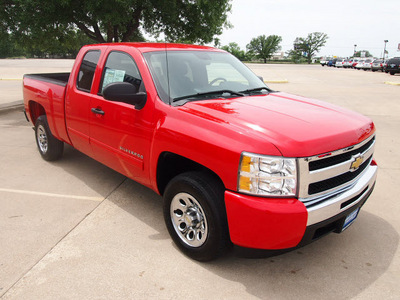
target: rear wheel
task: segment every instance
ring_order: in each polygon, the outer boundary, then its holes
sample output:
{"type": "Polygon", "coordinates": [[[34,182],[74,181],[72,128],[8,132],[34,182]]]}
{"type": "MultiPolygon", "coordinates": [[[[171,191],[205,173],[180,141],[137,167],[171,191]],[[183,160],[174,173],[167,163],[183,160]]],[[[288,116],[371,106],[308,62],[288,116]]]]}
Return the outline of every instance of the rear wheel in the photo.
{"type": "Polygon", "coordinates": [[[392,72],[391,70],[390,75],[395,75],[395,72],[392,72]]]}
{"type": "Polygon", "coordinates": [[[172,238],[181,251],[193,259],[200,261],[208,261],[220,256],[230,244],[224,201],[224,188],[220,182],[212,176],[204,173],[196,172],[189,172],[179,175],[170,181],[166,189],[164,196],[164,217],[167,228],[172,238]]]}
{"type": "Polygon", "coordinates": [[[52,134],[49,128],[46,115],[43,115],[38,117],[35,123],[35,133],[36,141],[38,148],[40,154],[41,154],[42,158],[48,161],[52,161],[60,159],[63,153],[64,146],[63,142],[55,138],[52,134]]]}

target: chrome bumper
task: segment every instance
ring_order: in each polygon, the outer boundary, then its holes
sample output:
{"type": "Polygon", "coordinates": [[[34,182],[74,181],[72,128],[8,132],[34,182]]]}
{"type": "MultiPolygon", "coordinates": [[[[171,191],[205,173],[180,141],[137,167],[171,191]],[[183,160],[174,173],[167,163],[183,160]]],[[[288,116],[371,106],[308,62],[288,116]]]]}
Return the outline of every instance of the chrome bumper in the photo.
{"type": "Polygon", "coordinates": [[[366,194],[368,194],[373,187],[376,180],[378,167],[375,165],[369,165],[360,178],[348,189],[314,206],[307,207],[308,215],[307,226],[312,225],[330,218],[342,212],[359,203],[363,199],[366,194]]]}

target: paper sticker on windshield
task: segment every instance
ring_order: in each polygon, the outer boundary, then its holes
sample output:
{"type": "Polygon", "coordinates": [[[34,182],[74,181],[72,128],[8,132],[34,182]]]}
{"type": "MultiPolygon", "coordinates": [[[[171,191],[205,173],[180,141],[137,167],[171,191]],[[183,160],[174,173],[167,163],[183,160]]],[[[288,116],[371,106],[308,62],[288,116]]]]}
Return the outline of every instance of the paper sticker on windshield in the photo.
{"type": "Polygon", "coordinates": [[[126,71],[122,70],[106,69],[106,70],[103,81],[103,89],[109,84],[115,82],[123,82],[126,71]]]}

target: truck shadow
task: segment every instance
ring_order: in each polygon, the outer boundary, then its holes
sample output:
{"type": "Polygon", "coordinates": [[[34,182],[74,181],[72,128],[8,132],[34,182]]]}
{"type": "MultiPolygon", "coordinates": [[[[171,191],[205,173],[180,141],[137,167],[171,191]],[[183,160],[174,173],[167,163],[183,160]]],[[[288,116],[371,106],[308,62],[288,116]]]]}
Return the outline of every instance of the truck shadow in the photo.
{"type": "MultiPolygon", "coordinates": [[[[320,298],[327,299],[348,299],[352,298],[364,290],[379,278],[390,266],[399,244],[399,236],[395,229],[385,220],[363,210],[360,214],[357,221],[341,235],[331,234],[322,239],[302,248],[287,252],[271,251],[244,251],[240,248],[235,247],[225,256],[215,261],[207,263],[192,262],[227,280],[239,283],[246,287],[247,292],[259,298],[265,298],[269,295],[279,299],[295,298],[300,299],[320,298]]],[[[110,201],[159,232],[149,238],[155,240],[170,238],[164,225],[162,210],[162,198],[152,191],[128,179],[119,190],[119,197],[111,197],[110,201]]],[[[174,246],[171,240],[171,247],[174,246]]]]}
{"type": "MultiPolygon", "coordinates": [[[[288,252],[248,251],[234,247],[227,255],[212,262],[200,263],[186,259],[185,264],[195,264],[224,279],[241,284],[246,288],[246,292],[260,298],[286,299],[290,298],[303,299],[350,299],[361,293],[383,275],[390,266],[395,255],[399,244],[399,235],[389,222],[363,209],[359,215],[357,221],[341,235],[331,234],[305,247],[288,252]]],[[[93,188],[99,188],[99,177],[103,181],[109,181],[115,189],[107,199],[126,212],[154,229],[157,233],[146,238],[153,240],[170,240],[169,235],[163,221],[162,198],[154,192],[147,188],[130,180],[72,149],[67,149],[65,158],[58,163],[62,168],[76,176],[93,188]],[[81,169],[81,164],[86,164],[86,171],[81,169]]],[[[170,245],[179,251],[171,241],[170,245]]],[[[109,196],[104,192],[104,197],[109,196]]]]}
{"type": "Polygon", "coordinates": [[[339,235],[331,234],[322,239],[302,248],[281,254],[277,252],[263,253],[256,250],[254,259],[249,259],[251,252],[246,252],[246,258],[241,257],[241,252],[233,252],[230,257],[220,261],[210,262],[208,269],[229,280],[240,278],[239,282],[244,285],[249,293],[258,297],[263,298],[271,294],[280,299],[352,299],[371,285],[386,272],[395,256],[399,242],[399,236],[395,229],[385,220],[364,210],[360,214],[357,221],[345,232],[339,235]]]}

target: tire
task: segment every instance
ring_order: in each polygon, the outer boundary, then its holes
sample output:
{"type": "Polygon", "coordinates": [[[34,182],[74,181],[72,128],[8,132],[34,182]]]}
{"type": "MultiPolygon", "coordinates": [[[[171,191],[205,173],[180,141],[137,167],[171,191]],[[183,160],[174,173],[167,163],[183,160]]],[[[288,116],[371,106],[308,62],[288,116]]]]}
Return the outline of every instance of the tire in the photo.
{"type": "Polygon", "coordinates": [[[231,245],[229,237],[228,227],[224,199],[224,187],[217,179],[210,175],[199,172],[187,172],[179,175],[172,179],[166,188],[164,195],[164,202],[163,209],[165,222],[170,235],[175,243],[181,251],[194,260],[203,261],[209,261],[218,257],[231,245]]]}
{"type": "Polygon", "coordinates": [[[395,75],[395,72],[392,72],[391,70],[390,75],[395,75]]]}
{"type": "Polygon", "coordinates": [[[35,138],[36,142],[39,152],[44,160],[49,161],[54,161],[60,159],[62,156],[64,147],[64,143],[53,136],[49,128],[46,115],[43,115],[38,117],[35,123],[35,138]]]}

